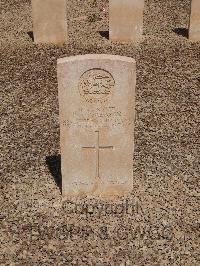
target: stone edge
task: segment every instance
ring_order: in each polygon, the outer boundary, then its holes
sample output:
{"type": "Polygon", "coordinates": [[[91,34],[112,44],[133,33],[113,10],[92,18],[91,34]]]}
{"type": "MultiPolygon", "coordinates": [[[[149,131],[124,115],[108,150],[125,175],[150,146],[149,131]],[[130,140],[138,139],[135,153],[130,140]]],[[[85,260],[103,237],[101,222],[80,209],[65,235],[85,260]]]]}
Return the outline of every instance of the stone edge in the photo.
{"type": "Polygon", "coordinates": [[[79,61],[86,60],[114,60],[121,61],[125,62],[132,63],[136,64],[136,60],[130,57],[122,56],[118,55],[100,54],[86,54],[84,55],[79,55],[66,57],[57,59],[57,64],[63,64],[69,62],[79,61]]]}

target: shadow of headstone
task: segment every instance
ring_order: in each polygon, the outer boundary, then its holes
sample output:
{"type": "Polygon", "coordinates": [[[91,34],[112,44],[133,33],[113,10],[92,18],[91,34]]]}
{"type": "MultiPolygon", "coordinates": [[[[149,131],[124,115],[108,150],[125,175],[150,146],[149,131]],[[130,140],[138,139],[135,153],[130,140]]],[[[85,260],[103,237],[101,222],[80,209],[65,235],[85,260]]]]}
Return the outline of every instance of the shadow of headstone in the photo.
{"type": "Polygon", "coordinates": [[[34,43],[34,36],[33,31],[30,31],[26,33],[28,34],[28,35],[32,40],[34,43]]]}
{"type": "Polygon", "coordinates": [[[99,31],[99,34],[103,37],[107,39],[109,39],[109,31],[99,31]]]}
{"type": "Polygon", "coordinates": [[[46,163],[51,174],[54,178],[55,181],[61,192],[62,194],[62,182],[61,165],[61,155],[54,155],[50,156],[47,156],[46,159],[46,163]]]}
{"type": "Polygon", "coordinates": [[[174,32],[178,35],[188,38],[189,36],[189,30],[185,28],[176,28],[172,30],[174,31],[172,32],[174,32]]]}

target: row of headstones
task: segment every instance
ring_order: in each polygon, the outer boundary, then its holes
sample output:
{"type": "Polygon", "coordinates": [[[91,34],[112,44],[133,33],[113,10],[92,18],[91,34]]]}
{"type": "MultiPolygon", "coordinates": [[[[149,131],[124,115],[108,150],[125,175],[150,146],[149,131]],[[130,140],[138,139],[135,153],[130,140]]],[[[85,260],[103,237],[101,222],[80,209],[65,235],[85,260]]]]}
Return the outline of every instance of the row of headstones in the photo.
{"type": "MultiPolygon", "coordinates": [[[[63,43],[67,41],[67,33],[66,10],[66,0],[32,0],[33,29],[35,43],[49,43],[58,44],[63,43]]],[[[109,0],[109,34],[110,40],[115,41],[127,42],[128,41],[138,41],[141,39],[143,31],[143,16],[144,4],[145,0],[109,0]]],[[[191,11],[190,20],[189,35],[189,39],[196,41],[200,41],[200,0],[191,0],[191,11]]]]}

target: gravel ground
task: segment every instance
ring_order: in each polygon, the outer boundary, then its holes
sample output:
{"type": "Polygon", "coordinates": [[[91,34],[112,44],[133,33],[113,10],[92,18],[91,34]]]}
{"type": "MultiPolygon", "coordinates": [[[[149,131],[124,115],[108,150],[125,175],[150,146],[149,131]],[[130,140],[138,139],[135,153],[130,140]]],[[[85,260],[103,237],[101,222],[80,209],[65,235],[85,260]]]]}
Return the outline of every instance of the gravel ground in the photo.
{"type": "Polygon", "coordinates": [[[1,178],[0,182],[1,230],[0,236],[1,244],[0,265],[97,265],[101,266],[112,265],[189,265],[193,266],[200,265],[198,251],[199,207],[198,203],[200,168],[199,160],[200,148],[200,110],[199,106],[200,64],[200,43],[191,43],[183,34],[187,34],[189,20],[190,0],[146,0],[144,23],[144,40],[139,44],[126,44],[112,43],[98,32],[108,30],[108,13],[104,14],[94,4],[94,0],[68,0],[67,8],[69,31],[69,42],[61,47],[50,45],[35,45],[28,34],[32,29],[30,0],[1,0],[0,32],[1,124],[1,178]],[[114,203],[91,199],[61,201],[59,164],[60,164],[57,78],[56,77],[56,60],[61,57],[88,53],[103,53],[123,55],[135,58],[137,62],[137,77],[136,116],[134,166],[134,191],[125,199],[123,198],[114,203]]]}

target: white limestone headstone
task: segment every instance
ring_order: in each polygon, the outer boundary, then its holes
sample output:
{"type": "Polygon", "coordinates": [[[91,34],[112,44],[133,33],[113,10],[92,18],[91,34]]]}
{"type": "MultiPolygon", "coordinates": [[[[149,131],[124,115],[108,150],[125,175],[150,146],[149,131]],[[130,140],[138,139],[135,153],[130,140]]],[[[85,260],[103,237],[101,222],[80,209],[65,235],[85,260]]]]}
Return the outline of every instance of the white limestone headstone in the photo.
{"type": "Polygon", "coordinates": [[[200,0],[192,0],[191,5],[190,25],[189,32],[189,39],[193,41],[200,41],[200,0]]]}
{"type": "Polygon", "coordinates": [[[31,0],[32,2],[32,10],[33,24],[33,28],[34,42],[37,43],[42,43],[61,44],[65,42],[66,42],[67,36],[66,10],[66,0],[31,0]]]}
{"type": "Polygon", "coordinates": [[[62,188],[63,196],[83,196],[87,195],[91,196],[108,197],[118,196],[126,194],[132,190],[133,184],[133,168],[134,134],[135,98],[136,72],[136,64],[134,59],[126,57],[111,55],[83,55],[58,59],[58,81],[59,93],[61,157],[62,173],[62,188]]]}
{"type": "Polygon", "coordinates": [[[109,3],[109,37],[111,41],[127,42],[131,42],[140,41],[142,37],[143,31],[143,20],[144,4],[144,0],[110,0],[109,3]]]}

